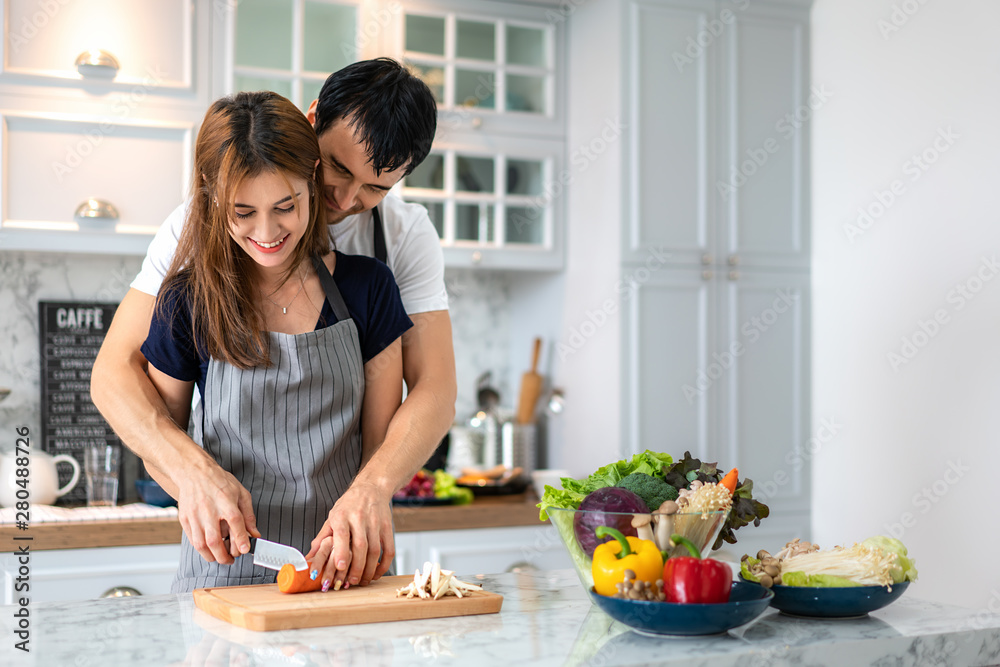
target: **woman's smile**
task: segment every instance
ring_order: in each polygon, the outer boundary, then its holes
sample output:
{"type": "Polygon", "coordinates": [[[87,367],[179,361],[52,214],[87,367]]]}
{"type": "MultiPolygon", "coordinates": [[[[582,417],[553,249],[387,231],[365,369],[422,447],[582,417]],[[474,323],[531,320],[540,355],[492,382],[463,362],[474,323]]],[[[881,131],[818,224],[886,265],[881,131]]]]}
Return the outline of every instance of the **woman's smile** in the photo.
{"type": "Polygon", "coordinates": [[[289,238],[290,234],[285,234],[284,236],[275,241],[268,243],[259,241],[251,237],[248,237],[251,243],[257,246],[261,252],[269,253],[273,252],[277,252],[287,239],[289,238]]]}

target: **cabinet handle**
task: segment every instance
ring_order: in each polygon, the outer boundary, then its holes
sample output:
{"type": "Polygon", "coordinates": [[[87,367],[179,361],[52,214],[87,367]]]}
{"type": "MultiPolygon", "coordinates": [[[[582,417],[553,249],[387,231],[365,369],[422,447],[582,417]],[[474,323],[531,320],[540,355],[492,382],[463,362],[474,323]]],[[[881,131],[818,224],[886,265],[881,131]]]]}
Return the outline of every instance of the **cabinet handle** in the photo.
{"type": "Polygon", "coordinates": [[[118,598],[125,597],[142,596],[141,592],[134,588],[126,586],[122,586],[118,587],[113,587],[101,595],[100,598],[118,598]]]}
{"type": "Polygon", "coordinates": [[[727,260],[727,261],[730,266],[737,266],[739,263],[739,259],[738,255],[734,254],[729,256],[727,260]]]}
{"type": "Polygon", "coordinates": [[[114,79],[120,69],[120,63],[114,55],[104,49],[91,49],[81,53],[76,59],[74,63],[80,75],[85,77],[114,79]]]}
{"type": "Polygon", "coordinates": [[[117,209],[110,203],[106,201],[92,198],[87,200],[79,205],[74,214],[75,218],[82,219],[117,220],[119,216],[117,209]]]}
{"type": "Polygon", "coordinates": [[[711,280],[713,277],[713,272],[707,270],[702,272],[702,279],[706,281],[711,280]]]}
{"type": "Polygon", "coordinates": [[[472,128],[477,130],[481,128],[483,122],[481,117],[477,116],[472,118],[471,123],[472,128]]]}
{"type": "Polygon", "coordinates": [[[738,271],[729,271],[728,275],[728,279],[731,281],[735,281],[739,279],[740,275],[738,271]]]}
{"type": "Polygon", "coordinates": [[[482,259],[482,253],[479,251],[474,251],[471,256],[471,260],[473,264],[479,264],[482,259]]]}
{"type": "Polygon", "coordinates": [[[701,257],[701,263],[704,265],[710,265],[713,259],[712,255],[708,253],[704,253],[701,257]]]}

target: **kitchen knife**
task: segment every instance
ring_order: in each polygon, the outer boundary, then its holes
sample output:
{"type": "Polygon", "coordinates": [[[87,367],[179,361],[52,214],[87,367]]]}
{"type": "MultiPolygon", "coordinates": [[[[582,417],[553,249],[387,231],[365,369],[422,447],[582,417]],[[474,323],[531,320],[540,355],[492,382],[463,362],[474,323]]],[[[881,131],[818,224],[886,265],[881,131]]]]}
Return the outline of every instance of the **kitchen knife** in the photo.
{"type": "MultiPolygon", "coordinates": [[[[293,547],[259,538],[250,537],[250,553],[254,555],[253,563],[269,569],[280,571],[284,564],[292,564],[297,571],[307,570],[309,566],[301,552],[293,547]]],[[[228,544],[230,539],[228,535],[224,540],[228,544]]]]}
{"type": "Polygon", "coordinates": [[[284,564],[291,564],[298,571],[306,570],[309,566],[305,558],[301,552],[293,547],[259,538],[251,538],[251,551],[254,555],[254,564],[275,570],[280,570],[284,564]]]}

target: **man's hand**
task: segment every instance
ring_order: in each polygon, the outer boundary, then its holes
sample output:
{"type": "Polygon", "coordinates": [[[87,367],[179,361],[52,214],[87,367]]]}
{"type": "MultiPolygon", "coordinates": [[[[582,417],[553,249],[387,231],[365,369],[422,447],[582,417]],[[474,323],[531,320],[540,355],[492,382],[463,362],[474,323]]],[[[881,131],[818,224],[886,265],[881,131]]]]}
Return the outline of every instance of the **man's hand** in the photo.
{"type": "Polygon", "coordinates": [[[395,555],[391,515],[391,499],[376,485],[356,482],[338,499],[319,533],[312,542],[310,552],[306,556],[307,560],[314,561],[326,588],[331,584],[337,590],[343,585],[367,585],[371,580],[379,578],[388,571],[395,555]]]}
{"type": "Polygon", "coordinates": [[[192,546],[206,561],[229,565],[233,563],[235,557],[250,552],[249,536],[259,537],[249,492],[241,485],[233,475],[216,465],[202,466],[183,478],[178,487],[178,502],[179,520],[192,546]]]}

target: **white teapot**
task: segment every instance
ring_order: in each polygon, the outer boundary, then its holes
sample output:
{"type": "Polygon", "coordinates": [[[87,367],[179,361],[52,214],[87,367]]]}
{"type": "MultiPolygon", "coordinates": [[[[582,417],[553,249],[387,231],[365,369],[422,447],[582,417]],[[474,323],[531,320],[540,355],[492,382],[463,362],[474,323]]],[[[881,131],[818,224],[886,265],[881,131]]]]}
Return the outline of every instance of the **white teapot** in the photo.
{"type": "MultiPolygon", "coordinates": [[[[57,498],[74,488],[80,477],[80,465],[71,455],[61,454],[54,457],[41,450],[32,449],[30,453],[30,463],[28,467],[27,488],[29,494],[28,501],[34,504],[52,505],[57,498]],[[63,487],[59,487],[56,466],[60,463],[66,463],[71,465],[73,469],[72,477],[63,487]]],[[[23,500],[24,493],[19,499],[17,492],[24,489],[17,481],[25,478],[17,475],[17,469],[24,466],[17,465],[17,454],[13,450],[0,453],[0,507],[15,507],[17,500],[23,500]]]]}

